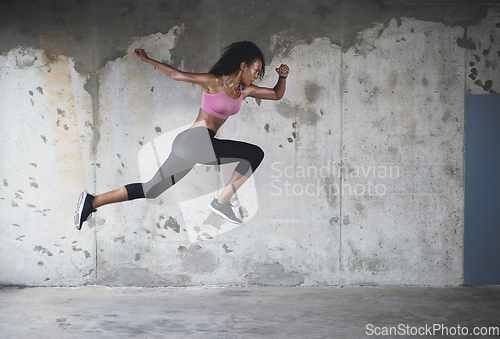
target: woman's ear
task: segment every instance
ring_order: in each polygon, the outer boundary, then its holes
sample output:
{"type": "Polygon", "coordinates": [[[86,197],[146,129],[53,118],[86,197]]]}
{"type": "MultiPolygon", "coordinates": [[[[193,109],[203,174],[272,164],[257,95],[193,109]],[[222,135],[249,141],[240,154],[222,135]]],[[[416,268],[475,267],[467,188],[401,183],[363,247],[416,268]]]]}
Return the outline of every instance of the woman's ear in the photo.
{"type": "Polygon", "coordinates": [[[240,65],[240,70],[242,70],[243,71],[247,66],[245,62],[241,62],[240,65]]]}

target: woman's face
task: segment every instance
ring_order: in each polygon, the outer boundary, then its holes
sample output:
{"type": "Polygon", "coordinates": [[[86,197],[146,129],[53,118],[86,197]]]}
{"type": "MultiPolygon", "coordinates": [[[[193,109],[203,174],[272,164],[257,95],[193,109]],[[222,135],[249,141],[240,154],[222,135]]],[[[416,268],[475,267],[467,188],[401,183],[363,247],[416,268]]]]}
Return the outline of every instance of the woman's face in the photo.
{"type": "Polygon", "coordinates": [[[244,62],[244,67],[243,69],[241,83],[244,85],[248,86],[252,84],[252,82],[258,79],[260,71],[262,67],[262,62],[260,59],[256,59],[252,64],[245,64],[244,62]]]}

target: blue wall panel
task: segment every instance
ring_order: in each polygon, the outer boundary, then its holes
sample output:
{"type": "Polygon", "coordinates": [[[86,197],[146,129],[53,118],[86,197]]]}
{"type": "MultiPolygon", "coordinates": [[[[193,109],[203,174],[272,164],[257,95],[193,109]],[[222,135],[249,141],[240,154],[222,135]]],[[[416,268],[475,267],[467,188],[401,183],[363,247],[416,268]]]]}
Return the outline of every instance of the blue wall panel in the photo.
{"type": "Polygon", "coordinates": [[[464,284],[500,284],[500,95],[466,95],[466,130],[465,153],[465,224],[464,247],[464,284]]]}

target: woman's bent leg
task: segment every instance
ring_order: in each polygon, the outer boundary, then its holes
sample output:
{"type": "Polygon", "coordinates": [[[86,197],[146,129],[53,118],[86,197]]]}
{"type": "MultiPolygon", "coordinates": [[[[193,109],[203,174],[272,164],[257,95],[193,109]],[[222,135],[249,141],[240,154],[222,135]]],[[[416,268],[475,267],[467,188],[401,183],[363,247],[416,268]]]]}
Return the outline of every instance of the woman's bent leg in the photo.
{"type": "Polygon", "coordinates": [[[230,200],[230,199],[233,195],[248,179],[249,178],[241,174],[236,171],[234,171],[232,176],[227,184],[217,199],[217,203],[223,204],[228,201],[230,200]]]}
{"type": "Polygon", "coordinates": [[[239,162],[231,178],[217,199],[218,202],[222,204],[230,200],[231,196],[238,190],[255,171],[262,161],[264,157],[264,151],[258,146],[244,142],[229,140],[222,140],[213,138],[213,144],[215,153],[220,164],[235,162],[239,162]]]}

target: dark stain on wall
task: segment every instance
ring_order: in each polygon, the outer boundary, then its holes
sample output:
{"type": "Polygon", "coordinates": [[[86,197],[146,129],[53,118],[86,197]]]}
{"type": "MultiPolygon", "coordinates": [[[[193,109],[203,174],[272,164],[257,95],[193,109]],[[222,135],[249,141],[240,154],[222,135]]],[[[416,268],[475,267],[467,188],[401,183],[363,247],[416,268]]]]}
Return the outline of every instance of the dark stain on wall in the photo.
{"type": "MultiPolygon", "coordinates": [[[[495,5],[490,3],[452,3],[448,1],[419,3],[414,1],[331,0],[279,0],[266,2],[250,1],[237,3],[227,0],[154,0],[130,3],[117,0],[101,1],[97,0],[83,1],[52,1],[48,7],[45,3],[28,0],[0,1],[0,53],[4,53],[17,46],[27,46],[40,47],[39,36],[49,31],[66,30],[70,56],[75,58],[77,72],[89,74],[103,67],[107,62],[124,56],[132,37],[143,36],[159,32],[166,33],[174,26],[185,24],[185,28],[178,38],[178,44],[172,52],[172,63],[179,66],[182,60],[188,71],[207,71],[209,66],[215,62],[223,47],[234,41],[246,39],[256,42],[263,50],[268,62],[278,52],[289,50],[291,46],[283,46],[272,51],[269,44],[271,36],[288,32],[285,40],[292,45],[297,42],[309,42],[318,37],[326,37],[347,49],[353,45],[359,31],[371,27],[377,22],[385,24],[394,18],[400,22],[402,17],[442,23],[451,26],[466,26],[478,24],[487,15],[487,9],[495,5]]],[[[464,39],[463,44],[470,46],[470,42],[464,39]]]]}
{"type": "Polygon", "coordinates": [[[306,98],[309,102],[314,103],[317,99],[321,92],[321,87],[315,83],[310,83],[312,82],[305,84],[305,92],[306,98]]]}

